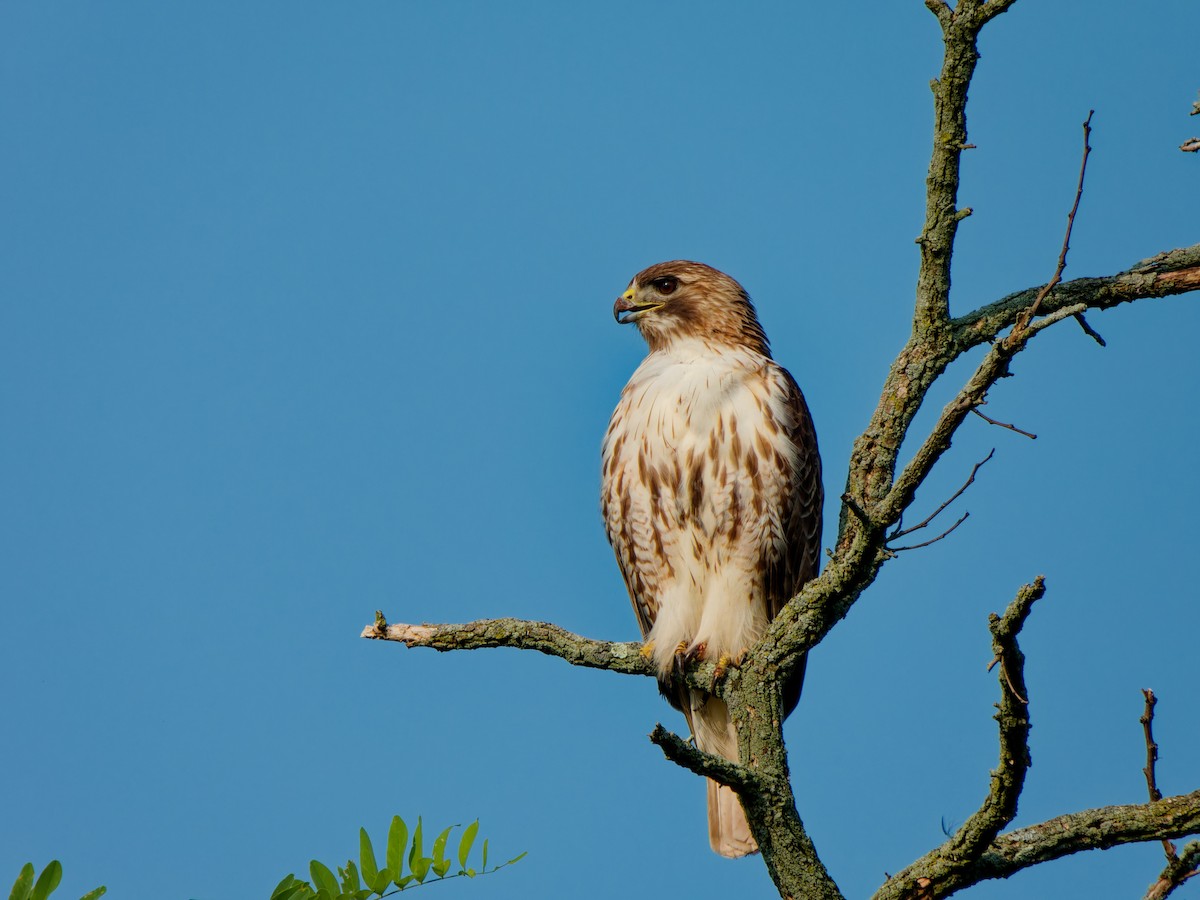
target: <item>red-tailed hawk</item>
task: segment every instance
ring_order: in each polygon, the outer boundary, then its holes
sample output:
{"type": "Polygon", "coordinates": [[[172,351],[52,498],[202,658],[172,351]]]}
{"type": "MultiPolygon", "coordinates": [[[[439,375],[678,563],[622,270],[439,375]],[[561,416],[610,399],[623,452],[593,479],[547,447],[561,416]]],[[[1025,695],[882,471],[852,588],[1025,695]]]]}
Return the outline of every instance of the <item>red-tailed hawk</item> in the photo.
{"type": "MultiPolygon", "coordinates": [[[[685,714],[700,749],[737,761],[737,738],[724,703],[706,693],[672,686],[671,672],[677,656],[736,662],[801,586],[817,574],[822,520],[822,486],[816,435],[803,395],[790,374],[774,361],[749,296],[734,279],[706,265],[682,260],[657,264],[637,274],[613,306],[617,322],[636,324],[650,350],[624,389],[604,439],[602,453],[602,514],[643,635],[657,668],[664,695],[685,714]]],[[[758,850],[739,802],[731,789],[708,782],[709,839],[715,852],[736,858],[758,850]]],[[[799,696],[803,668],[784,695],[789,713],[799,696]]]]}

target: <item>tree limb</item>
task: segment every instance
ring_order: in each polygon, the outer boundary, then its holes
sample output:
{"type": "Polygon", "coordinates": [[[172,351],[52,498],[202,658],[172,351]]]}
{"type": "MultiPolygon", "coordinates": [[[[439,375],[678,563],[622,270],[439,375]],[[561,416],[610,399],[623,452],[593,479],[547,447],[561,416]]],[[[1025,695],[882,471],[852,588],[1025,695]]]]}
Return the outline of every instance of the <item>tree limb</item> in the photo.
{"type": "Polygon", "coordinates": [[[650,741],[661,749],[667,759],[688,770],[735,789],[740,793],[753,789],[753,772],[739,764],[700,750],[658,723],[649,735],[650,741]]]}
{"type": "Polygon", "coordinates": [[[400,642],[410,648],[425,647],[443,651],[506,647],[524,650],[533,650],[563,659],[573,665],[604,669],[623,674],[655,676],[656,672],[651,661],[641,653],[641,642],[613,642],[590,639],[570,632],[554,624],[509,618],[482,620],[461,624],[388,624],[380,612],[376,612],[376,623],[365,628],[361,634],[362,638],[400,642]]]}
{"type": "Polygon", "coordinates": [[[1087,850],[1106,849],[1124,844],[1158,840],[1163,837],[1180,837],[1200,832],[1200,795],[1199,791],[1167,798],[1155,803],[1103,807],[1064,815],[998,836],[974,864],[935,881],[932,866],[936,862],[935,851],[906,869],[904,881],[900,883],[901,875],[893,876],[874,896],[874,900],[904,900],[914,898],[933,900],[984,880],[1006,878],[1023,869],[1087,850]]]}
{"type": "Polygon", "coordinates": [[[1200,841],[1191,841],[1175,859],[1169,861],[1154,884],[1147,891],[1144,900],[1162,900],[1171,894],[1187,880],[1200,874],[1200,841]]]}

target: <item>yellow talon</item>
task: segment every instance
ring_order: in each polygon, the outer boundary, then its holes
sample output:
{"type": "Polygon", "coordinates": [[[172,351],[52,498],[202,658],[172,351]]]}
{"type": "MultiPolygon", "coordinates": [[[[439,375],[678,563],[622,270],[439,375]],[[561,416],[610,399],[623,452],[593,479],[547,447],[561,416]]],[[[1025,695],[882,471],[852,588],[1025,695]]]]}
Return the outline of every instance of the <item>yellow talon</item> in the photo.
{"type": "Polygon", "coordinates": [[[728,669],[730,665],[736,665],[731,657],[726,653],[722,653],[715,662],[711,685],[714,691],[718,682],[726,676],[728,669]]]}
{"type": "Polygon", "coordinates": [[[650,640],[643,643],[643,645],[639,652],[642,657],[648,660],[652,658],[655,648],[655,644],[653,640],[650,640]]]}

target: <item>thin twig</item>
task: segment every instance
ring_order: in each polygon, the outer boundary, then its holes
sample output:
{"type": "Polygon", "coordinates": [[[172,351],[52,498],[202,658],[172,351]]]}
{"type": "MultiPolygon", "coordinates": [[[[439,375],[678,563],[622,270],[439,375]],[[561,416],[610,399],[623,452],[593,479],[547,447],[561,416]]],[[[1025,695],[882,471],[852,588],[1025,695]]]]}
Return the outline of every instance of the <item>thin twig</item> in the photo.
{"type": "MultiPolygon", "coordinates": [[[[1082,125],[1084,134],[1084,147],[1074,202],[1067,218],[1067,225],[1062,245],[1053,277],[1039,292],[1030,308],[1020,317],[1008,339],[1011,343],[1015,336],[1024,330],[1038,311],[1043,301],[1060,282],[1065,268],[1072,230],[1081,199],[1083,190],[1088,158],[1092,149],[1089,142],[1091,130],[1090,123],[1095,110],[1090,110],[1087,118],[1082,125]]],[[[1089,330],[1085,324],[1085,331],[1089,330]]]]}
{"type": "MultiPolygon", "coordinates": [[[[1156,802],[1162,799],[1162,794],[1156,783],[1156,765],[1158,758],[1158,746],[1153,737],[1153,720],[1157,698],[1151,689],[1143,689],[1145,704],[1144,710],[1139,720],[1143,727],[1146,750],[1146,765],[1143,770],[1151,802],[1156,802]]],[[[1175,862],[1178,858],[1176,848],[1170,840],[1163,838],[1163,845],[1168,863],[1175,862]]]]}
{"type": "Polygon", "coordinates": [[[901,529],[898,522],[897,528],[888,537],[889,541],[899,538],[926,527],[952,503],[972,484],[979,469],[993,457],[996,448],[992,449],[986,457],[974,465],[968,478],[963,485],[923,521],[907,529],[901,529]]]}
{"type": "Polygon", "coordinates": [[[1094,340],[1099,346],[1103,347],[1107,346],[1105,339],[1096,331],[1091,326],[1087,321],[1083,313],[1076,313],[1075,318],[1084,332],[1094,340]]]}
{"type": "Polygon", "coordinates": [[[1037,435],[1033,433],[1026,431],[1010,423],[1001,422],[992,418],[981,412],[976,408],[972,408],[972,412],[983,419],[990,424],[1010,430],[1025,436],[1031,439],[1037,439],[1037,435]]]}
{"type": "Polygon", "coordinates": [[[923,548],[931,545],[943,539],[959,527],[970,515],[969,511],[966,512],[947,529],[936,537],[924,542],[919,543],[915,545],[909,545],[901,547],[892,547],[886,548],[893,553],[898,553],[904,551],[923,548]]]}

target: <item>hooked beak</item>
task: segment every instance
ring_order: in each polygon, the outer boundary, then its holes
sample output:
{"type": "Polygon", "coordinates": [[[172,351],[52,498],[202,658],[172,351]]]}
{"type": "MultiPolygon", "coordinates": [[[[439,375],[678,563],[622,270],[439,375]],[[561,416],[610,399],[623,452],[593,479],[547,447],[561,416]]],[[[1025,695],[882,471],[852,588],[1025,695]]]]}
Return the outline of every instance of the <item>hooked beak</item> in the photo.
{"type": "Polygon", "coordinates": [[[620,324],[628,324],[635,323],[645,313],[661,307],[662,303],[653,303],[638,305],[634,300],[635,293],[632,287],[615,300],[613,308],[613,314],[616,321],[620,324]]]}

